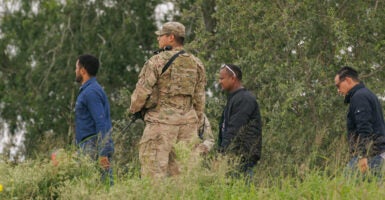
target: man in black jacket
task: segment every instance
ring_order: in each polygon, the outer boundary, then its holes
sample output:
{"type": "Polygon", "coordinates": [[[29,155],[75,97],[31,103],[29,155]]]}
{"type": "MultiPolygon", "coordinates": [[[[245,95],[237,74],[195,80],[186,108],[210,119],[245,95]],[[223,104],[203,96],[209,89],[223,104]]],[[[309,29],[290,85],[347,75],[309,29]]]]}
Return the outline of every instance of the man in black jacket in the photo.
{"type": "Polygon", "coordinates": [[[347,117],[347,126],[349,146],[352,157],[349,163],[349,167],[353,169],[357,167],[363,173],[367,172],[368,170],[375,174],[380,173],[385,155],[385,124],[381,105],[376,95],[366,88],[364,84],[360,82],[357,71],[350,67],[346,66],[339,70],[335,78],[335,84],[339,93],[345,96],[345,103],[350,105],[349,106],[347,117]]]}
{"type": "Polygon", "coordinates": [[[226,106],[224,109],[221,120],[219,130],[219,138],[218,142],[220,151],[227,153],[235,154],[240,160],[239,171],[246,173],[245,175],[252,175],[252,169],[260,158],[262,142],[262,131],[261,118],[258,104],[255,97],[242,86],[242,71],[237,65],[225,64],[220,68],[219,82],[223,90],[229,93],[226,106]]]}

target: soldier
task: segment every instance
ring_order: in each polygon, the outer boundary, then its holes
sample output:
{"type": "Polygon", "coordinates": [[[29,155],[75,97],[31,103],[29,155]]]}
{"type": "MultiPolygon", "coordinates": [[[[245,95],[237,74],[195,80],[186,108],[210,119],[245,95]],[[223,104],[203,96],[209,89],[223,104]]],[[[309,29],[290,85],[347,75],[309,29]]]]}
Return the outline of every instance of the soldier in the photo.
{"type": "Polygon", "coordinates": [[[183,47],[185,35],[185,29],[184,25],[178,22],[169,22],[164,24],[161,30],[155,32],[158,42],[160,50],[145,63],[140,73],[136,87],[131,97],[130,113],[135,114],[140,113],[144,114],[144,120],[146,124],[139,146],[139,157],[141,165],[141,175],[145,177],[160,178],[176,175],[180,173],[180,168],[176,160],[174,145],[181,142],[192,149],[194,141],[198,141],[198,128],[203,122],[203,114],[205,102],[205,91],[206,79],[204,67],[200,60],[191,54],[184,52],[183,47]]]}

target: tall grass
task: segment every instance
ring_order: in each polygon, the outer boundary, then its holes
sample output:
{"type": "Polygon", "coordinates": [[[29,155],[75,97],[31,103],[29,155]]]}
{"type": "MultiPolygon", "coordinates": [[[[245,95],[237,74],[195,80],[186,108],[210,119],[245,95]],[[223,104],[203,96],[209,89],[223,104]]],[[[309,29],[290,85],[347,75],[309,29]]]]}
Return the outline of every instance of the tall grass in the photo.
{"type": "Polygon", "coordinates": [[[330,166],[323,169],[311,168],[304,168],[300,165],[292,168],[293,173],[287,173],[283,170],[279,175],[273,167],[264,165],[268,162],[262,161],[255,170],[255,175],[251,182],[247,182],[242,178],[232,178],[226,175],[232,168],[227,157],[210,157],[191,160],[188,155],[188,151],[180,146],[176,148],[178,156],[183,159],[179,162],[184,166],[182,175],[172,178],[167,178],[160,180],[152,180],[144,178],[140,178],[134,167],[130,173],[121,174],[115,173],[115,186],[109,187],[100,183],[98,167],[85,158],[77,158],[76,154],[69,150],[61,152],[58,165],[54,166],[50,160],[45,158],[34,160],[29,160],[16,165],[4,162],[0,162],[0,182],[3,186],[3,190],[0,194],[0,199],[107,199],[350,199],[383,199],[385,192],[384,185],[377,181],[363,181],[359,178],[352,177],[346,178],[342,172],[343,167],[330,166]]]}
{"type": "MultiPolygon", "coordinates": [[[[182,146],[176,146],[179,161],[184,167],[181,176],[154,181],[146,178],[140,178],[140,167],[138,159],[138,145],[144,125],[142,121],[138,121],[125,131],[122,131],[128,122],[124,120],[114,122],[114,130],[115,152],[113,162],[115,185],[111,187],[104,185],[100,182],[99,166],[84,158],[78,158],[75,148],[69,147],[58,152],[59,164],[55,166],[49,158],[49,154],[43,151],[33,159],[29,159],[21,163],[9,163],[5,161],[0,161],[0,184],[4,187],[0,194],[0,199],[124,199],[254,199],[383,199],[385,188],[381,182],[363,180],[359,177],[346,177],[343,171],[348,160],[347,145],[345,137],[339,124],[331,126],[326,123],[321,123],[315,127],[308,123],[301,123],[302,118],[290,123],[284,123],[277,117],[272,117],[264,122],[262,157],[255,169],[255,174],[251,181],[247,182],[242,178],[233,178],[227,175],[233,167],[227,158],[219,156],[214,149],[208,156],[190,158],[190,151],[182,146]]],[[[217,118],[220,114],[222,102],[218,99],[211,99],[208,103],[208,115],[213,128],[213,133],[218,133],[217,118]]],[[[52,144],[56,140],[47,140],[51,146],[61,146],[52,144]]]]}

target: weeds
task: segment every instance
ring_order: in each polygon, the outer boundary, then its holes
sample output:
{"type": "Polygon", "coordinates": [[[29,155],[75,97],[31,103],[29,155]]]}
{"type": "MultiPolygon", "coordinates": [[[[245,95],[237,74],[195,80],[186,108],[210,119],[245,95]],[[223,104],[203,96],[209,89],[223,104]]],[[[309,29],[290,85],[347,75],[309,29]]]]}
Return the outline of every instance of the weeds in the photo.
{"type": "MultiPolygon", "coordinates": [[[[263,161],[256,167],[254,179],[249,183],[245,182],[243,178],[233,178],[226,175],[232,168],[228,157],[210,157],[191,160],[188,155],[188,151],[181,146],[177,146],[176,151],[185,167],[183,172],[180,176],[156,181],[148,179],[142,179],[137,176],[130,176],[138,172],[132,172],[122,175],[115,173],[116,182],[113,187],[107,188],[99,182],[99,172],[97,167],[85,158],[79,158],[71,151],[59,150],[58,164],[54,165],[51,160],[43,158],[14,165],[0,162],[0,184],[4,187],[0,194],[0,199],[126,199],[360,199],[364,198],[369,199],[381,198],[385,193],[385,187],[378,182],[363,181],[358,178],[348,179],[343,175],[342,170],[321,169],[302,169],[300,165],[297,170],[297,175],[283,174],[276,176],[270,176],[272,168],[265,168],[263,161]]],[[[134,168],[129,170],[138,170],[134,168]]]]}

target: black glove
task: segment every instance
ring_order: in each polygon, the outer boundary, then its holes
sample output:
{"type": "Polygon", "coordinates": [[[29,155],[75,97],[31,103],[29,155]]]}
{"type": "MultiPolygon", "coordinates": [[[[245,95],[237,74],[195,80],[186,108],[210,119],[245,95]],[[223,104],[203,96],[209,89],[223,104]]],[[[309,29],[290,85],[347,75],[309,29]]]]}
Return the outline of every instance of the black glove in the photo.
{"type": "Polygon", "coordinates": [[[134,113],[132,117],[130,118],[134,121],[136,121],[138,119],[142,119],[143,121],[144,117],[141,111],[134,113]]]}

